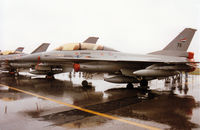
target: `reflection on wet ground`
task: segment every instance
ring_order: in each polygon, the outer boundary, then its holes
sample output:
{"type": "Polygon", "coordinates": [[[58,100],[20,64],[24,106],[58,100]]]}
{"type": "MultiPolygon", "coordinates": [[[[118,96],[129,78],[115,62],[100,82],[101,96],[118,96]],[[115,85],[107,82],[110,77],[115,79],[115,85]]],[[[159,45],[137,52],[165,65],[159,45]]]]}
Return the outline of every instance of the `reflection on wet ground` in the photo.
{"type": "Polygon", "coordinates": [[[120,116],[126,116],[143,120],[148,120],[152,121],[152,120],[157,122],[167,124],[171,126],[172,128],[181,129],[187,129],[196,128],[199,126],[198,125],[189,121],[192,115],[192,109],[196,107],[195,104],[196,106],[194,99],[191,97],[190,96],[186,97],[178,97],[174,95],[164,95],[160,96],[155,98],[155,99],[128,106],[128,107],[121,109],[115,111],[114,114],[119,113],[120,116]]]}
{"type": "MultiPolygon", "coordinates": [[[[98,116],[65,106],[60,104],[56,104],[49,101],[45,100],[10,89],[4,85],[10,86],[33,93],[64,102],[102,113],[104,113],[118,117],[127,119],[131,121],[138,122],[163,129],[187,129],[200,128],[200,119],[198,115],[200,114],[200,98],[199,93],[200,91],[199,76],[190,77],[188,83],[164,83],[164,81],[153,81],[150,83],[152,90],[150,90],[146,93],[141,90],[136,88],[132,89],[127,89],[122,85],[116,85],[114,84],[106,89],[101,88],[103,84],[107,84],[102,80],[100,84],[87,88],[83,88],[78,84],[76,84],[76,79],[68,80],[62,80],[56,79],[52,80],[40,78],[33,78],[26,76],[13,77],[6,74],[0,74],[0,84],[4,84],[0,86],[0,118],[0,129],[11,129],[18,124],[22,124],[16,128],[23,129],[33,129],[37,128],[42,129],[50,129],[48,128],[59,129],[72,128],[77,129],[81,128],[88,129],[120,129],[124,128],[129,129],[144,129],[134,126],[125,124],[118,121],[107,119],[108,118],[98,116]],[[27,127],[28,123],[32,125],[32,127],[27,127]],[[19,121],[19,120],[27,119],[23,121],[19,121]]],[[[91,81],[95,83],[95,80],[91,81]]]]}

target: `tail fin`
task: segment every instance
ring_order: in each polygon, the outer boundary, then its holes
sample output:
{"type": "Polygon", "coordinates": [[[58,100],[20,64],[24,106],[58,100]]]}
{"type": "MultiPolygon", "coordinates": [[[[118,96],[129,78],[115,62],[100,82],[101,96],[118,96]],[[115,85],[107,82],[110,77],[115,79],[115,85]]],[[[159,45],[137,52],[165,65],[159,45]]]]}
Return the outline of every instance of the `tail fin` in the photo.
{"type": "Polygon", "coordinates": [[[187,53],[186,52],[190,44],[195,33],[196,29],[189,28],[185,28],[182,32],[167,45],[163,50],[150,53],[150,54],[159,55],[164,55],[175,56],[186,57],[187,55],[187,53]]]}
{"type": "Polygon", "coordinates": [[[48,43],[44,43],[42,44],[31,53],[31,54],[35,53],[44,52],[46,51],[50,44],[48,43]]]}
{"type": "Polygon", "coordinates": [[[97,40],[100,38],[98,37],[91,37],[87,38],[84,42],[83,40],[83,43],[92,43],[96,44],[97,40]]]}
{"type": "Polygon", "coordinates": [[[170,50],[183,51],[187,51],[188,48],[190,44],[196,30],[194,29],[189,28],[185,28],[181,33],[166,46],[163,50],[170,50]]]}
{"type": "Polygon", "coordinates": [[[17,52],[22,52],[24,49],[24,47],[19,47],[14,51],[17,52]]]}

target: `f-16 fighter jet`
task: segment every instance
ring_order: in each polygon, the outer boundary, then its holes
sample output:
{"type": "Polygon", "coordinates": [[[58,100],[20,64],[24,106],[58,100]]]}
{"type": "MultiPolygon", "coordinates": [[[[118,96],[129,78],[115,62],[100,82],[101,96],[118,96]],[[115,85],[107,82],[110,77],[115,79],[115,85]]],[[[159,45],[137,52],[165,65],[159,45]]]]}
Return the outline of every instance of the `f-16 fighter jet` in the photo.
{"type": "MultiPolygon", "coordinates": [[[[10,60],[9,62],[14,63],[31,64],[31,68],[34,70],[30,73],[37,74],[44,74],[50,77],[57,73],[70,72],[73,70],[76,72],[97,73],[107,73],[113,76],[103,80],[114,83],[127,83],[127,87],[133,87],[133,83],[140,83],[140,86],[148,86],[148,81],[153,79],[164,78],[171,76],[177,75],[181,72],[187,72],[194,71],[195,67],[194,56],[194,52],[186,52],[189,46],[196,30],[190,28],[186,28],[174,39],[162,50],[143,55],[139,54],[133,54],[123,53],[108,47],[100,45],[94,44],[96,41],[94,36],[92,40],[87,40],[81,43],[70,43],[59,47],[52,51],[48,52],[39,53],[23,56],[14,60],[10,60]]],[[[87,82],[85,79],[82,83],[83,86],[87,86],[87,82]]]]}
{"type": "MultiPolygon", "coordinates": [[[[19,47],[14,51],[6,51],[0,52],[0,70],[7,71],[9,71],[10,74],[14,74],[19,71],[17,70],[20,68],[26,68],[26,64],[21,64],[17,65],[17,64],[12,65],[7,61],[10,60],[23,56],[27,55],[27,54],[22,52],[24,48],[25,47],[19,47]]],[[[49,43],[44,43],[42,44],[31,53],[32,54],[33,54],[46,51],[49,45],[49,43]]]]}
{"type": "Polygon", "coordinates": [[[5,51],[1,51],[0,49],[0,56],[3,55],[10,55],[15,54],[22,53],[24,49],[24,47],[19,47],[14,51],[7,51],[9,50],[5,51]]]}

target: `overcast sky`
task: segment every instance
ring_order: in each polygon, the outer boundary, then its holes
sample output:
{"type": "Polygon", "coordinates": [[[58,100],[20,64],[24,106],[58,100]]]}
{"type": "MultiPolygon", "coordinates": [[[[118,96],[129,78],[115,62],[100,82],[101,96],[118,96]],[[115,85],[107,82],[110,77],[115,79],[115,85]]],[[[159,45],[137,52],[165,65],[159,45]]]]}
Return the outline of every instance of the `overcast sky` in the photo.
{"type": "Polygon", "coordinates": [[[188,51],[194,51],[196,56],[200,57],[200,0],[0,0],[0,50],[13,50],[20,46],[25,46],[25,52],[30,52],[42,43],[45,42],[51,44],[48,50],[51,50],[56,47],[65,43],[76,42],[80,42],[91,36],[95,36],[100,37],[98,43],[112,47],[123,52],[138,53],[146,53],[162,49],[164,47],[177,35],[185,28],[190,27],[198,30],[194,37],[191,45],[188,51]]]}

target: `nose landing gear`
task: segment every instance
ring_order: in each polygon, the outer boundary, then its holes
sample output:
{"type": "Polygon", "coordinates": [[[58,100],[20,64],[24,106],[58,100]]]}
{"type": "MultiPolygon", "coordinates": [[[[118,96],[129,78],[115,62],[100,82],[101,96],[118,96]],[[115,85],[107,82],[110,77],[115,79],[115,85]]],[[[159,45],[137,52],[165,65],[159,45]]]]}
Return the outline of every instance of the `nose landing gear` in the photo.
{"type": "Polygon", "coordinates": [[[83,87],[88,87],[88,81],[87,80],[83,80],[81,84],[82,84],[83,87]]]}
{"type": "Polygon", "coordinates": [[[92,84],[90,82],[89,84],[87,80],[83,80],[82,83],[81,83],[83,88],[86,89],[91,89],[92,88],[92,84]]]}

